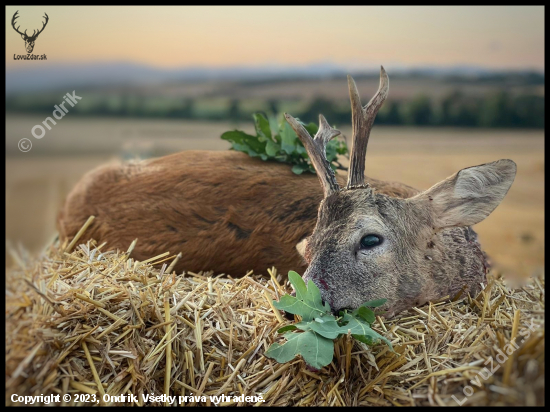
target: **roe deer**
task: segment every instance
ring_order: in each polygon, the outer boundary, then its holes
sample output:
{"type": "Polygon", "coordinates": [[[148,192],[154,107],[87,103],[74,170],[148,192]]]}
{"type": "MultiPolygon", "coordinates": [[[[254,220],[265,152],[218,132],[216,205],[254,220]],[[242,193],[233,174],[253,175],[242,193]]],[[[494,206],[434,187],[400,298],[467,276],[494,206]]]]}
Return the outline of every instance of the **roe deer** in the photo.
{"type": "Polygon", "coordinates": [[[326,143],[341,132],[330,127],[322,115],[318,132],[313,139],[301,124],[289,114],[284,115],[304,145],[315,168],[321,187],[313,175],[295,176],[287,165],[264,162],[239,152],[211,152],[189,151],[136,163],[102,166],[86,175],[69,195],[59,216],[58,223],[61,238],[72,237],[91,214],[97,217],[81,240],[93,238],[100,242],[107,241],[108,247],[124,249],[135,239],[139,239],[132,255],[140,261],[166,251],[183,254],[175,270],[212,270],[241,276],[249,269],[262,272],[272,265],[285,273],[289,270],[305,271],[304,279],[314,281],[333,311],[356,307],[369,300],[386,297],[386,317],[424,302],[455,295],[462,290],[463,296],[477,293],[486,279],[487,262],[471,226],[486,218],[504,198],[515,177],[516,164],[508,159],[464,169],[423,192],[403,184],[365,178],[364,173],[367,144],[375,116],[388,94],[389,82],[386,72],[381,68],[380,88],[369,103],[363,108],[354,81],[348,76],[353,128],[351,156],[347,184],[331,170],[325,154],[326,143]]]}

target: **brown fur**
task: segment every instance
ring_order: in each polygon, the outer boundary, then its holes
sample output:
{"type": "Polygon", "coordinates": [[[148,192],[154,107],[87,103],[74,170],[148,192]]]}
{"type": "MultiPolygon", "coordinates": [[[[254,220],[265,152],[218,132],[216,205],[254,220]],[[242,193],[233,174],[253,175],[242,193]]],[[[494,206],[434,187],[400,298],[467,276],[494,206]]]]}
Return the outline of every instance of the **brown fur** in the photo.
{"type": "MultiPolygon", "coordinates": [[[[139,238],[132,255],[135,259],[143,260],[167,251],[175,254],[182,252],[182,256],[175,268],[178,272],[207,270],[239,276],[251,269],[261,273],[273,265],[282,273],[294,270],[303,273],[307,266],[295,248],[297,243],[310,234],[315,226],[319,205],[323,198],[323,191],[316,176],[311,174],[295,175],[289,165],[255,159],[243,153],[232,151],[186,151],[167,156],[133,163],[103,165],[88,173],[71,192],[59,214],[58,225],[61,238],[72,238],[91,214],[97,217],[81,239],[82,243],[91,238],[107,243],[107,247],[126,250],[134,239],[139,238]]],[[[400,183],[390,183],[372,179],[366,180],[381,193],[402,198],[414,196],[419,191],[400,183]]]]}

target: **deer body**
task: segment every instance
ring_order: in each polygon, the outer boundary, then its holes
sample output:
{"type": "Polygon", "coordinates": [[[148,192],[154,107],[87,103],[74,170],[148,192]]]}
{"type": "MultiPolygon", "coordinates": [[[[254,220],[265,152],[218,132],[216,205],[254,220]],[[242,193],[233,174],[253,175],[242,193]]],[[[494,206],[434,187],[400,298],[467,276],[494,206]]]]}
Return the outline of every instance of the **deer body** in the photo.
{"type": "MultiPolygon", "coordinates": [[[[59,215],[58,226],[62,238],[72,238],[91,214],[97,217],[80,240],[94,239],[100,242],[107,241],[107,247],[126,250],[134,239],[139,238],[132,255],[135,259],[144,260],[168,251],[174,254],[183,253],[175,268],[179,272],[185,270],[195,272],[212,269],[219,273],[243,276],[249,269],[262,274],[272,265],[285,274],[290,270],[304,271],[307,266],[295,246],[313,231],[317,217],[317,209],[324,195],[316,177],[312,174],[294,175],[288,165],[254,159],[243,153],[234,151],[185,151],[168,156],[132,163],[104,165],[88,173],[70,193],[59,215]],[[226,179],[231,175],[231,185],[226,179]]],[[[383,193],[404,197],[412,196],[417,190],[399,183],[390,183],[369,179],[383,193]]]]}
{"type": "Polygon", "coordinates": [[[133,164],[101,167],[87,175],[69,196],[59,218],[61,237],[72,237],[91,214],[97,217],[85,236],[124,250],[137,236],[138,240],[133,257],[142,260],[166,251],[183,254],[177,270],[209,270],[240,275],[251,269],[260,272],[273,265],[285,273],[289,270],[305,270],[304,281],[315,283],[333,311],[356,308],[370,300],[385,298],[384,308],[388,317],[408,308],[448,296],[477,294],[486,280],[487,262],[471,226],[485,219],[501,202],[514,180],[516,169],[515,162],[506,159],[461,170],[425,191],[419,191],[403,184],[365,178],[365,158],[370,131],[377,113],[389,93],[389,80],[382,67],[379,90],[366,106],[362,106],[354,80],[348,77],[352,114],[353,135],[347,183],[335,175],[326,158],[325,144],[340,133],[321,116],[318,133],[312,138],[302,124],[289,115],[284,114],[306,149],[318,176],[295,176],[287,165],[263,162],[238,152],[186,152],[133,164]]]}

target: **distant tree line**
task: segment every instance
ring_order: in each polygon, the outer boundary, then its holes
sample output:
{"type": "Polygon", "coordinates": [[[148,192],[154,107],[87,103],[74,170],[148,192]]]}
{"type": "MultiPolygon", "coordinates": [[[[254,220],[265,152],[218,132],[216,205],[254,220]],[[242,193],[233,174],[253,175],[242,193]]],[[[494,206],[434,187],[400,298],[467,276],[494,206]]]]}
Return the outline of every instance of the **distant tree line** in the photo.
{"type": "MultiPolygon", "coordinates": [[[[376,118],[376,124],[417,126],[490,127],[544,128],[544,96],[528,94],[514,95],[501,91],[479,97],[464,94],[456,90],[437,100],[421,94],[410,100],[390,100],[385,103],[376,118]]],[[[227,104],[220,107],[208,107],[196,108],[201,99],[186,98],[179,100],[160,101],[154,97],[120,96],[115,98],[106,96],[96,97],[85,104],[81,104],[71,109],[75,114],[99,116],[186,119],[195,119],[215,121],[250,121],[252,112],[261,111],[278,114],[285,102],[274,99],[266,100],[263,105],[255,110],[243,110],[243,101],[236,99],[229,100],[227,104]]],[[[316,97],[292,115],[306,122],[316,121],[321,112],[335,126],[350,125],[351,114],[348,102],[336,102],[324,97],[316,97]]],[[[44,98],[40,99],[24,99],[6,96],[6,112],[51,113],[57,99],[44,98]]]]}
{"type": "MultiPolygon", "coordinates": [[[[544,97],[535,95],[523,95],[513,96],[503,91],[483,97],[466,96],[456,90],[437,102],[426,96],[421,95],[407,101],[391,100],[386,102],[376,117],[376,123],[390,125],[475,127],[507,127],[530,128],[544,128],[544,97]]],[[[305,121],[314,121],[321,112],[332,124],[341,125],[350,124],[351,118],[350,108],[340,108],[331,101],[321,96],[312,101],[309,107],[298,116],[305,121]]]]}

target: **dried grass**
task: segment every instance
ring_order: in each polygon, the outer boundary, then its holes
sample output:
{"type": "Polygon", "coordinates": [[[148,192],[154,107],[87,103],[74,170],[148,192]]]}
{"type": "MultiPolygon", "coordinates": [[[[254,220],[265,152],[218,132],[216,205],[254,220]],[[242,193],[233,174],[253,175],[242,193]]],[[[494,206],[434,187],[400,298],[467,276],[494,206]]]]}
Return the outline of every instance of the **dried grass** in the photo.
{"type": "Polygon", "coordinates": [[[144,262],[133,261],[130,252],[103,251],[106,245],[80,244],[71,254],[68,245],[54,244],[37,259],[12,252],[19,267],[8,270],[6,285],[6,405],[12,405],[11,394],[23,395],[93,393],[116,395],[136,394],[141,405],[141,394],[200,395],[262,395],[267,400],[261,405],[457,405],[452,395],[461,401],[465,398],[463,388],[469,384],[474,391],[464,405],[544,405],[544,278],[539,278],[516,290],[509,290],[502,279],[493,275],[484,291],[474,299],[432,304],[405,312],[390,320],[378,318],[373,327],[392,341],[397,354],[391,353],[384,344],[371,348],[347,337],[336,342],[334,361],[319,372],[309,372],[301,358],[282,365],[262,355],[277,337],[276,330],[287,322],[270,303],[291,289],[273,268],[268,277],[249,274],[239,280],[205,273],[176,275],[166,268],[177,258],[166,253],[144,262]],[[490,356],[494,359],[515,336],[519,348],[488,380],[476,376],[490,356]],[[535,331],[523,342],[521,334],[531,322],[535,331]],[[152,267],[163,262],[160,270],[152,267]]]}

